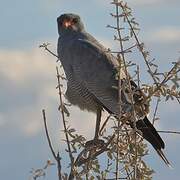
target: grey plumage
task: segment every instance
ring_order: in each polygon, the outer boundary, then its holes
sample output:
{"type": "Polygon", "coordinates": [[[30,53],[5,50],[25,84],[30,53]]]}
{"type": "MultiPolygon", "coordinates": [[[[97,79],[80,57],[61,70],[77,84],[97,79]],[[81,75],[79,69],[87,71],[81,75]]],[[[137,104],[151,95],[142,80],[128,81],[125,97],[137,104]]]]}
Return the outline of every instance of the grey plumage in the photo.
{"type": "MultiPolygon", "coordinates": [[[[58,50],[58,56],[59,56],[68,80],[67,85],[67,90],[66,95],[68,100],[73,104],[78,106],[82,109],[86,109],[90,111],[96,112],[98,108],[107,110],[109,112],[117,116],[119,111],[118,98],[118,92],[116,88],[118,84],[116,77],[118,64],[116,59],[93,37],[85,31],[83,23],[78,15],[70,14],[64,14],[57,19],[59,36],[57,52],[58,50]]],[[[161,149],[164,148],[164,143],[163,141],[155,129],[149,121],[146,116],[142,116],[137,123],[137,127],[142,133],[143,137],[151,143],[158,153],[161,149]]],[[[128,100],[124,92],[122,92],[122,112],[124,113],[128,112],[132,110],[132,105],[128,100]]],[[[133,88],[137,88],[136,84],[132,80],[131,84],[133,88]]],[[[125,74],[122,70],[121,79],[126,78],[125,74]]],[[[167,165],[170,162],[165,161],[167,165]]],[[[132,128],[134,126],[131,124],[132,128]]]]}
{"type": "MultiPolygon", "coordinates": [[[[101,101],[101,106],[105,106],[110,112],[117,114],[118,112],[118,106],[117,102],[118,98],[118,93],[113,87],[117,86],[117,80],[114,78],[117,72],[116,68],[118,65],[116,60],[111,54],[107,53],[107,49],[106,49],[95,40],[90,34],[86,33],[84,30],[76,33],[69,31],[69,33],[64,35],[60,33],[58,44],[58,53],[65,71],[68,80],[67,87],[67,91],[66,95],[70,102],[77,105],[82,109],[86,109],[92,111],[96,111],[96,107],[99,106],[101,101]]],[[[125,76],[123,73],[121,77],[125,76]]],[[[127,104],[124,105],[127,106],[127,104]]]]}

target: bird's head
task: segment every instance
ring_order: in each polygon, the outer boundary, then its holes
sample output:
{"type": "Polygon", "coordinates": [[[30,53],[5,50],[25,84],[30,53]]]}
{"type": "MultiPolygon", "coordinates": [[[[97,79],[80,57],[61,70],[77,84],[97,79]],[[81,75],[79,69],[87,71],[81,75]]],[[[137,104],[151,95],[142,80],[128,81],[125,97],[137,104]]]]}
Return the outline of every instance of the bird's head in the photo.
{"type": "Polygon", "coordinates": [[[84,30],[84,26],[79,16],[75,14],[63,14],[57,18],[58,31],[61,36],[63,33],[72,32],[79,32],[83,30],[84,30]]]}

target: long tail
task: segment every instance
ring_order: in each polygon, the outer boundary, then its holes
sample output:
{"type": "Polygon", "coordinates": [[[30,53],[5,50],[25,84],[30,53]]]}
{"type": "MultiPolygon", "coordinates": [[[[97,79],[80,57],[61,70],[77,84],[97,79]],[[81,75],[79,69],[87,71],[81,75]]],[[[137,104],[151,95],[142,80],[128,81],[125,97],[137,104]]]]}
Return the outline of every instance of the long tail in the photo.
{"type": "Polygon", "coordinates": [[[163,148],[164,150],[165,146],[164,142],[154,127],[148,119],[146,116],[143,120],[138,120],[136,123],[136,125],[137,129],[141,131],[142,133],[143,138],[145,138],[154,148],[157,152],[158,154],[168,167],[171,167],[171,164],[170,163],[164,154],[162,150],[163,148]]]}
{"type": "Polygon", "coordinates": [[[164,154],[162,150],[156,149],[156,150],[158,154],[165,163],[169,168],[172,168],[171,164],[168,160],[164,154]]]}

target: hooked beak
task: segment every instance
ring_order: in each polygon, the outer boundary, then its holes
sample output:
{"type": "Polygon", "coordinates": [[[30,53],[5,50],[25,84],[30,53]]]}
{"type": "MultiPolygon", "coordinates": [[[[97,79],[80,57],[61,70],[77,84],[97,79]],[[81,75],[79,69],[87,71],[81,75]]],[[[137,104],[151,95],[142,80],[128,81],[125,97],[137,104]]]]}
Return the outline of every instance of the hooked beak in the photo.
{"type": "Polygon", "coordinates": [[[63,26],[66,28],[67,28],[73,25],[72,21],[68,20],[66,20],[63,22],[63,26]]]}

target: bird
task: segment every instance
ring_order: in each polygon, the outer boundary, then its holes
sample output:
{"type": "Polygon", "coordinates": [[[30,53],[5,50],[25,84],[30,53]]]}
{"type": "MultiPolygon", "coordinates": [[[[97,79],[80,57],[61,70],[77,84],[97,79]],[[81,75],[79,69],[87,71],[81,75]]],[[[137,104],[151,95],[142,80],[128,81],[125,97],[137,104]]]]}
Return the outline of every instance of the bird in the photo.
{"type": "MultiPolygon", "coordinates": [[[[119,65],[115,56],[113,55],[91,35],[86,31],[83,23],[79,15],[71,13],[61,14],[57,19],[57,24],[59,37],[57,47],[57,52],[64,70],[67,80],[67,89],[65,95],[69,102],[73,105],[78,106],[82,110],[87,110],[96,113],[96,124],[95,133],[93,141],[96,142],[100,142],[99,137],[99,133],[101,118],[101,112],[104,110],[118,118],[119,108],[118,98],[119,98],[117,86],[118,86],[117,74],[119,65]]],[[[133,98],[133,102],[139,111],[138,116],[138,120],[134,123],[140,135],[150,143],[165,163],[166,165],[170,166],[170,163],[164,154],[163,151],[165,144],[155,128],[148,119],[147,115],[148,111],[148,106],[145,104],[139,105],[145,95],[138,87],[134,81],[130,79],[131,88],[134,93],[133,98]]],[[[132,101],[130,101],[127,88],[125,91],[121,90],[121,109],[124,115],[125,114],[133,111],[132,101]]],[[[121,85],[126,87],[126,77],[127,75],[124,70],[121,70],[121,85]]],[[[130,128],[135,128],[131,120],[129,120],[130,128]]]]}

